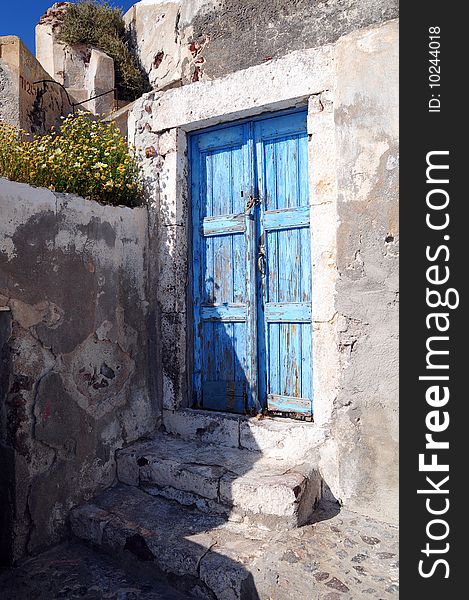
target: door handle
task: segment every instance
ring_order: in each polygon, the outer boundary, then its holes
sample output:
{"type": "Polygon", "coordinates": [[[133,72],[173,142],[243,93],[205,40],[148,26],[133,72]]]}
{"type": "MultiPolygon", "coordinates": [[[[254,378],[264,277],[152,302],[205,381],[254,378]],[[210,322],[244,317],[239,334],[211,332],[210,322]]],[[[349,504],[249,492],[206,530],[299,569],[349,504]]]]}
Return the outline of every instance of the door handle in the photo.
{"type": "Polygon", "coordinates": [[[258,263],[258,269],[261,274],[262,277],[265,277],[266,271],[266,263],[265,248],[262,244],[259,249],[258,260],[257,265],[258,263]]]}

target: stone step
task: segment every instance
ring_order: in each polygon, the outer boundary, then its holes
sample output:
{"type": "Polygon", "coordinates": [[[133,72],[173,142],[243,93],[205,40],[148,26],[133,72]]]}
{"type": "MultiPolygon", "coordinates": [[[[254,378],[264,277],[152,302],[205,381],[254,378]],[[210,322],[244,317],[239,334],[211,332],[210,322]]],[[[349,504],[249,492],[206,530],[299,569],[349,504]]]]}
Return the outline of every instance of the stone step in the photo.
{"type": "Polygon", "coordinates": [[[165,497],[186,506],[193,505],[204,512],[223,515],[233,521],[240,521],[269,529],[281,529],[298,527],[309,522],[321,496],[321,478],[318,472],[305,466],[297,466],[291,461],[272,458],[246,449],[211,445],[192,440],[185,440],[163,432],[154,435],[151,439],[139,442],[117,452],[117,474],[120,482],[140,488],[151,494],[165,497]]]}
{"type": "Polygon", "coordinates": [[[259,598],[252,573],[260,573],[255,563],[267,550],[272,541],[272,536],[284,535],[228,522],[222,515],[208,515],[193,509],[186,508],[160,497],[153,497],[135,487],[118,484],[83,506],[72,510],[70,517],[71,527],[75,536],[115,556],[130,555],[148,563],[158,573],[163,573],[172,585],[194,597],[210,600],[254,600],[259,598]]]}
{"type": "Polygon", "coordinates": [[[187,440],[194,440],[219,446],[242,448],[269,456],[273,458],[290,458],[294,460],[298,458],[298,454],[312,451],[325,441],[326,431],[315,423],[304,422],[286,418],[254,417],[197,409],[182,409],[175,411],[164,409],[163,414],[163,423],[167,432],[187,440]]]}
{"type": "MultiPolygon", "coordinates": [[[[75,535],[109,553],[131,578],[141,583],[147,579],[165,582],[192,598],[207,600],[330,600],[367,598],[379,600],[398,598],[398,566],[399,532],[397,528],[340,508],[337,504],[323,503],[315,517],[315,524],[288,531],[267,531],[237,523],[227,522],[223,515],[206,515],[194,509],[185,508],[159,497],[150,496],[138,488],[119,484],[71,513],[71,526],[75,535]]],[[[60,559],[46,562],[46,568],[37,570],[28,561],[28,572],[37,578],[39,589],[44,581],[69,571],[80,566],[70,566],[70,556],[63,552],[60,559]]],[[[107,593],[101,597],[117,597],[111,593],[112,574],[104,571],[103,575],[108,581],[107,593]]],[[[96,570],[91,559],[90,586],[96,570]]],[[[24,597],[37,597],[37,591],[31,586],[31,594],[24,597]]],[[[136,596],[133,590],[127,590],[128,598],[136,596]]],[[[45,598],[56,597],[46,593],[45,598]]],[[[0,577],[0,590],[4,581],[0,577]]]]}
{"type": "Polygon", "coordinates": [[[116,557],[94,550],[81,540],[70,539],[41,553],[22,560],[10,569],[0,568],[0,600],[56,600],[61,599],[72,600],[190,600],[191,596],[184,594],[170,586],[162,574],[153,569],[149,569],[147,563],[134,560],[128,556],[116,557]]]}

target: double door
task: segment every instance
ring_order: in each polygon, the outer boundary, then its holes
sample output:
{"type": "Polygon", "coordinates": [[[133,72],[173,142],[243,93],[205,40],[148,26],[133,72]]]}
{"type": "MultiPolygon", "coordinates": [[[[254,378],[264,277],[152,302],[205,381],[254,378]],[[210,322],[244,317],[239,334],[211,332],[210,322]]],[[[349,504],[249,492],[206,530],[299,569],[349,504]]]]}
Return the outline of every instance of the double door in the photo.
{"type": "Polygon", "coordinates": [[[191,134],[190,147],[192,213],[193,374],[193,406],[238,413],[255,414],[263,411],[308,417],[312,416],[312,340],[311,301],[312,295],[310,221],[306,111],[298,111],[191,134]]]}

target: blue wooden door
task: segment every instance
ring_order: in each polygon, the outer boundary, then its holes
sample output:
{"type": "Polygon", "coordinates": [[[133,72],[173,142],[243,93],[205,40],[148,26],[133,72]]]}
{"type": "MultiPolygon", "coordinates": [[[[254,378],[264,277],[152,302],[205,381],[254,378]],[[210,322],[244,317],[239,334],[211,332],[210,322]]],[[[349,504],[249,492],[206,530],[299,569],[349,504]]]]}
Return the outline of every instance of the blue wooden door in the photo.
{"type": "Polygon", "coordinates": [[[191,171],[193,243],[192,247],[194,346],[193,385],[194,405],[210,409],[254,414],[262,410],[308,417],[312,415],[311,322],[311,262],[307,173],[306,112],[297,112],[202,132],[191,136],[191,171]]]}
{"type": "Polygon", "coordinates": [[[311,268],[310,214],[308,184],[308,155],[305,111],[259,121],[254,124],[257,182],[259,198],[259,257],[260,291],[258,295],[259,353],[262,358],[258,363],[259,373],[260,393],[269,411],[291,414],[312,415],[312,377],[311,268]]]}

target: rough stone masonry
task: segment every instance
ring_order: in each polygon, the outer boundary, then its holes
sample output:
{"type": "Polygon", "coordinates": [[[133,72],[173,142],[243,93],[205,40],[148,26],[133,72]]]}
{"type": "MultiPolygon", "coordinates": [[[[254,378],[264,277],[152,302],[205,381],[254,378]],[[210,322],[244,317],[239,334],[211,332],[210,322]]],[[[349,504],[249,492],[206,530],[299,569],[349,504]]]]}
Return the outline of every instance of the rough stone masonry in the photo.
{"type": "Polygon", "coordinates": [[[0,184],[0,207],[2,230],[0,245],[0,306],[9,308],[10,322],[1,324],[4,341],[0,417],[0,471],[9,473],[10,498],[2,495],[2,504],[15,516],[10,536],[2,536],[3,553],[18,558],[63,538],[66,533],[66,517],[72,507],[112,484],[115,476],[115,450],[153,430],[157,423],[154,397],[150,392],[149,339],[154,344],[146,291],[147,247],[147,214],[145,208],[106,207],[77,197],[29,187],[1,179],[0,184]]]}
{"type": "Polygon", "coordinates": [[[60,87],[53,84],[38,84],[34,82],[50,79],[49,75],[20,39],[15,36],[0,36],[0,120],[28,132],[36,134],[44,134],[53,126],[59,125],[61,116],[66,116],[72,111],[65,93],[60,87]]]}

